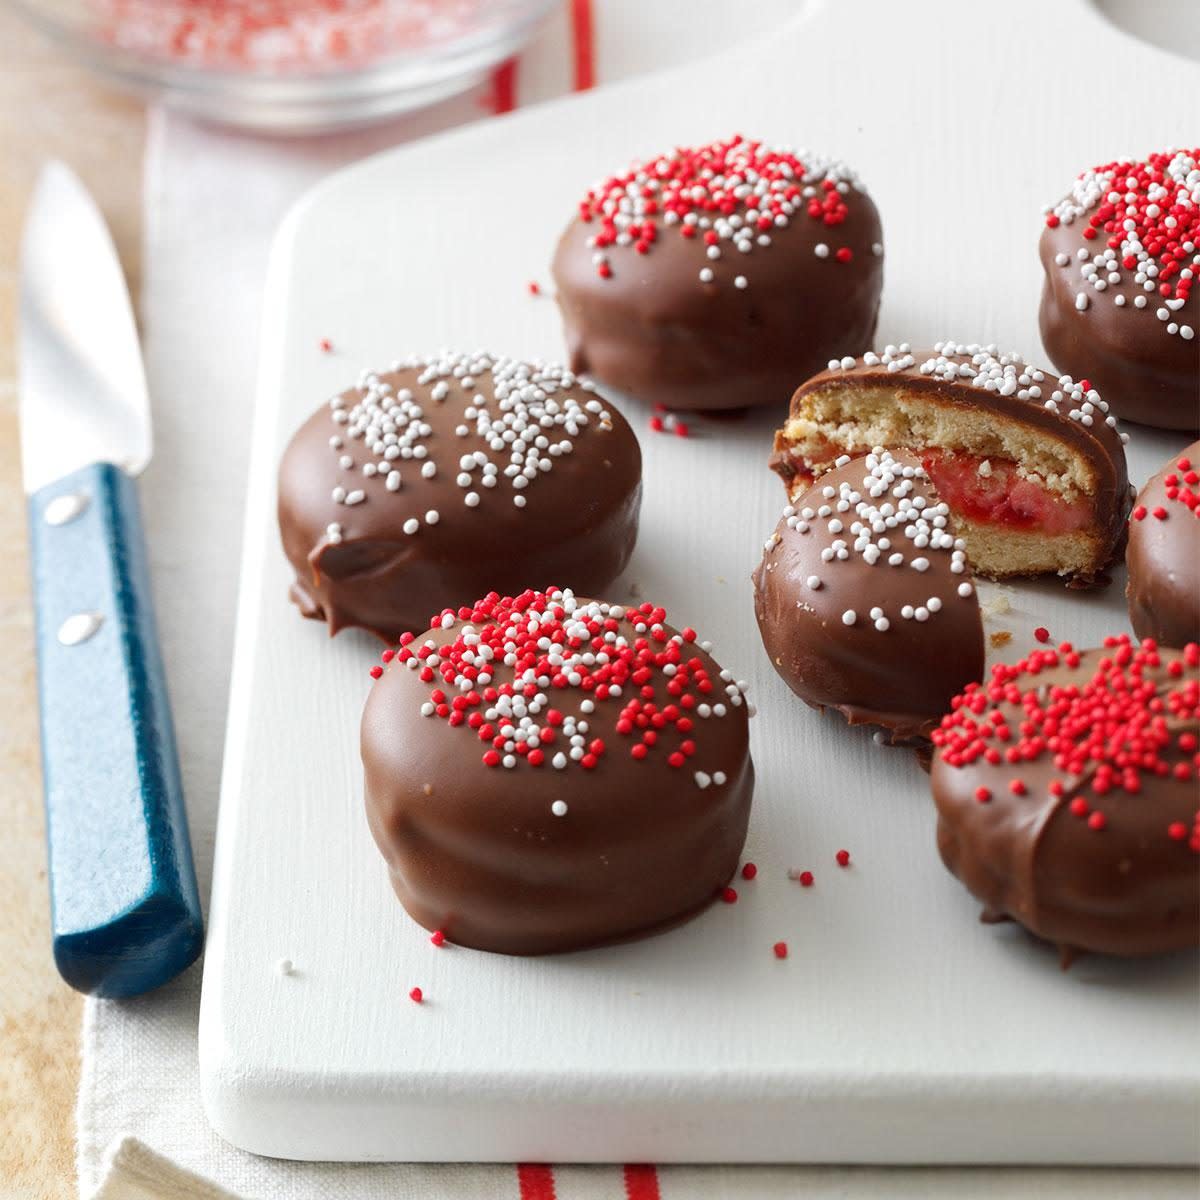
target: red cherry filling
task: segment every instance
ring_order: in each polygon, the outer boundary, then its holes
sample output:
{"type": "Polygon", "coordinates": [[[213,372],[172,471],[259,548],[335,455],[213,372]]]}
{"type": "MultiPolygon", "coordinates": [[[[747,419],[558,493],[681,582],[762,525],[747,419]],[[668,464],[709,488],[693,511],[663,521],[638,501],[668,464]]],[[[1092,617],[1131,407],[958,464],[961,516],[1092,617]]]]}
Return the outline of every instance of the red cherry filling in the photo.
{"type": "Polygon", "coordinates": [[[930,449],[921,454],[922,462],[941,498],[954,513],[975,522],[1025,529],[1035,528],[1048,535],[1069,533],[1088,527],[1092,520],[1092,509],[1086,498],[1070,501],[1034,481],[1019,475],[1016,464],[1007,460],[989,460],[989,473],[981,474],[979,468],[985,460],[977,456],[941,449],[930,449]]]}
{"type": "MultiPolygon", "coordinates": [[[[1093,518],[1092,507],[1086,497],[1071,501],[1020,475],[1016,463],[1005,459],[987,459],[964,452],[938,448],[916,451],[939,494],[955,514],[977,523],[1038,531],[1051,536],[1089,528],[1093,518]],[[989,462],[986,475],[979,472],[984,461],[989,462]]],[[[817,470],[827,469],[840,453],[866,454],[866,449],[847,450],[829,442],[810,440],[803,455],[793,451],[786,454],[786,468],[781,470],[793,495],[813,482],[817,470]]]]}

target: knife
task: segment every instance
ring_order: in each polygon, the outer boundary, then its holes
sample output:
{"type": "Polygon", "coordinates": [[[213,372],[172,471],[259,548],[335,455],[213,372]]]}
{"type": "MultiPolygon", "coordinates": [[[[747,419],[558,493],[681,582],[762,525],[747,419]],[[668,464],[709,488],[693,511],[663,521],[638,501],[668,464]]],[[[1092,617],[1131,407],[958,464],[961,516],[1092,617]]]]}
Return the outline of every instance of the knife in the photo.
{"type": "Polygon", "coordinates": [[[116,997],[141,994],[167,981],[196,959],[202,945],[202,918],[188,835],[176,745],[154,615],[135,478],[153,454],[149,404],[132,308],[112,239],[92,198],[65,164],[45,166],[34,192],[22,242],[19,321],[21,446],[30,540],[54,956],[59,972],[72,987],[95,996],[116,997]]]}

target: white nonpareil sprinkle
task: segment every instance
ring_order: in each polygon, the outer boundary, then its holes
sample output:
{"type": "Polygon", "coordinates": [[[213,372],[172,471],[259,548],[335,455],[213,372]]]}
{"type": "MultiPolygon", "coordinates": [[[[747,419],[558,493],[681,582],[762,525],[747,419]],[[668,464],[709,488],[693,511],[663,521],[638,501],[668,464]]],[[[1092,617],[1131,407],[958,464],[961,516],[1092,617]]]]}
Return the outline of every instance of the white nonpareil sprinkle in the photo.
{"type": "MultiPolygon", "coordinates": [[[[575,441],[593,429],[606,433],[613,428],[612,414],[594,395],[594,389],[565,368],[493,356],[481,351],[468,354],[442,352],[431,358],[414,357],[392,363],[386,371],[362,371],[357,387],[330,400],[328,412],[339,431],[328,439],[338,470],[350,472],[366,486],[333,486],[332,502],[353,507],[402,490],[401,462],[416,460],[421,480],[436,480],[441,466],[451,469],[457,465],[460,484],[467,489],[476,481],[489,490],[509,482],[517,508],[526,506],[520,492],[553,468],[556,460],[572,452],[575,441]],[[463,419],[454,429],[459,438],[477,438],[479,448],[438,463],[439,450],[422,404],[451,406],[463,419]]],[[[417,532],[422,512],[420,486],[410,485],[403,494],[412,501],[411,515],[396,523],[407,533],[417,532]]],[[[472,488],[462,498],[467,507],[478,507],[482,493],[472,488]]],[[[431,526],[440,520],[436,509],[425,509],[424,523],[431,526]]]]}
{"type": "Polygon", "coordinates": [[[554,801],[551,806],[551,810],[552,814],[558,817],[566,816],[568,810],[568,806],[565,801],[560,799],[554,801]]]}
{"type": "MultiPolygon", "coordinates": [[[[654,254],[655,232],[670,231],[666,236],[695,237],[703,233],[703,253],[714,261],[732,250],[751,258],[758,248],[772,245],[767,229],[784,229],[797,220],[833,226],[837,221],[826,221],[826,200],[839,206],[839,220],[854,202],[850,195],[865,190],[845,163],[813,153],[738,138],[701,147],[680,147],[647,161],[636,162],[624,173],[596,181],[581,204],[581,216],[593,231],[588,240],[595,269],[602,279],[612,278],[609,246],[634,247],[641,254],[654,254]]],[[[823,243],[815,251],[826,258],[833,252],[823,243]]],[[[882,245],[876,242],[871,251],[882,255],[882,245]]]]}
{"type": "MultiPolygon", "coordinates": [[[[876,448],[855,466],[851,478],[842,477],[834,487],[829,474],[811,488],[804,500],[788,505],[774,538],[786,537],[785,529],[798,534],[795,522],[809,514],[818,528],[822,520],[831,540],[819,550],[820,561],[831,564],[831,573],[803,577],[809,590],[829,589],[837,599],[839,586],[863,590],[862,576],[841,577],[836,563],[850,561],[871,566],[883,560],[894,567],[909,566],[920,575],[931,571],[936,560],[945,562],[951,575],[962,575],[967,569],[964,545],[950,533],[950,506],[927,498],[919,484],[929,482],[924,466],[898,460],[888,451],[876,448]],[[921,551],[911,557],[899,546],[921,551]],[[810,505],[819,501],[816,511],[810,505]]],[[[945,607],[943,597],[933,595],[918,605],[903,605],[898,615],[907,620],[927,621],[945,607]]],[[[894,617],[879,604],[869,608],[868,621],[876,632],[887,633],[894,617]]],[[[851,627],[858,623],[858,610],[848,607],[841,611],[841,623],[851,627]]],[[[956,587],[960,598],[973,595],[970,582],[956,587]]],[[[852,461],[846,457],[835,469],[844,470],[852,461]]],[[[846,598],[861,599],[858,593],[847,593],[846,598]]],[[[890,347],[889,352],[907,352],[890,347]]]]}
{"type": "MultiPolygon", "coordinates": [[[[623,709],[623,687],[610,683],[590,694],[583,679],[619,656],[624,660],[644,636],[666,635],[660,619],[647,620],[639,609],[579,599],[567,588],[549,591],[545,610],[515,608],[487,623],[487,631],[449,610],[443,613],[438,627],[449,635],[438,640],[431,636],[399,650],[398,662],[430,669],[440,677],[439,686],[462,695],[491,684],[496,688],[477,710],[485,721],[499,726],[498,761],[487,764],[515,770],[525,751],[546,744],[550,768],[561,771],[587,757],[592,715],[605,707],[623,709]],[[548,657],[548,669],[518,661],[518,645],[553,625],[555,638],[543,636],[538,646],[548,657]],[[592,640],[597,628],[605,629],[600,645],[592,640]],[[566,679],[566,689],[551,677],[551,672],[566,679]],[[562,748],[550,753],[550,745],[557,737],[562,748]],[[559,632],[566,634],[566,641],[556,640],[559,632]],[[489,664],[486,672],[479,669],[481,663],[489,664]]],[[[723,703],[697,703],[695,716],[702,719],[720,718],[742,707],[752,717],[746,683],[722,669],[723,703]]],[[[446,696],[426,699],[418,708],[424,717],[446,717],[446,696]]],[[[723,773],[692,773],[699,787],[725,783],[723,773]]],[[[686,658],[691,634],[675,633],[670,638],[686,658]]],[[[554,816],[566,815],[567,803],[559,799],[550,805],[554,816]]],[[[662,666],[664,679],[675,674],[666,663],[662,666]]],[[[698,643],[707,654],[708,643],[698,643]]]]}
{"type": "MultiPolygon", "coordinates": [[[[1158,291],[1161,247],[1157,243],[1164,229],[1146,225],[1161,220],[1167,231],[1175,231],[1180,223],[1173,212],[1185,214],[1182,219],[1194,227],[1200,204],[1200,164],[1193,150],[1180,149],[1151,157],[1156,166],[1139,179],[1125,163],[1125,174],[1120,173],[1123,163],[1083,171],[1073,182],[1068,196],[1043,210],[1059,227],[1089,227],[1083,219],[1104,204],[1112,210],[1112,220],[1103,227],[1114,235],[1098,237],[1075,250],[1074,259],[1062,250],[1055,254],[1054,263],[1069,270],[1068,286],[1076,282],[1096,293],[1090,297],[1085,290],[1078,293],[1074,305],[1081,313],[1112,288],[1123,283],[1152,293],[1158,291]]],[[[1182,253],[1191,256],[1191,264],[1179,271],[1180,278],[1191,278],[1190,272],[1200,261],[1196,243],[1182,238],[1178,244],[1182,253]]],[[[1114,306],[1126,309],[1129,303],[1122,292],[1111,293],[1114,306]]],[[[1144,309],[1149,305],[1145,295],[1134,296],[1134,309],[1144,309]]],[[[1179,302],[1179,296],[1167,304],[1179,302]]]]}

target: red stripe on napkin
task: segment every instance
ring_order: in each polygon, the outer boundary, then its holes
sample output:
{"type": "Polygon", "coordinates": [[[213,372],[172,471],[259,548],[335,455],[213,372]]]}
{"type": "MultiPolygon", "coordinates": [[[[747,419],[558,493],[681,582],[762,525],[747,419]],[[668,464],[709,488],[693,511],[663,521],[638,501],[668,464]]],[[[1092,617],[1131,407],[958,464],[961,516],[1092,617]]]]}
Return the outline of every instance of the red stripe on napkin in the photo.
{"type": "Polygon", "coordinates": [[[507,60],[492,72],[490,104],[494,113],[498,115],[512,111],[516,106],[516,92],[517,60],[515,57],[507,60]]]}
{"type": "Polygon", "coordinates": [[[556,1200],[556,1196],[553,1167],[542,1164],[517,1164],[517,1171],[520,1200],[556,1200]]]}
{"type": "Polygon", "coordinates": [[[659,1184],[655,1165],[629,1164],[624,1166],[624,1184],[627,1200],[661,1200],[659,1184]]]}
{"type": "Polygon", "coordinates": [[[592,88],[595,83],[594,41],[593,11],[591,0],[571,0],[571,23],[573,42],[574,91],[583,91],[592,88]]]}

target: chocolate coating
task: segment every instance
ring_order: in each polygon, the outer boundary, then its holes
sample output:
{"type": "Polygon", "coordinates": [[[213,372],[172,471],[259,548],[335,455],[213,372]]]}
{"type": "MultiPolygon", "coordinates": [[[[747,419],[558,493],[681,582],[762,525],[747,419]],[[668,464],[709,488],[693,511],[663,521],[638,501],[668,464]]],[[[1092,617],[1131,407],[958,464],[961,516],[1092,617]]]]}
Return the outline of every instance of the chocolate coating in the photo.
{"type": "MultiPolygon", "coordinates": [[[[812,402],[841,393],[846,414],[837,434],[843,441],[827,445],[828,457],[845,452],[857,454],[869,449],[854,437],[855,394],[871,392],[924,400],[945,410],[948,423],[959,424],[961,416],[968,416],[984,442],[1000,422],[1026,426],[1035,434],[1063,447],[1062,458],[1080,457],[1088,475],[1087,496],[1094,510],[1092,563],[1075,577],[1083,584],[1097,579],[1120,552],[1132,498],[1123,439],[1099,394],[1084,393],[1022,361],[1019,355],[998,352],[996,348],[944,342],[929,350],[890,347],[882,354],[835,362],[803,384],[792,397],[788,422],[776,434],[769,464],[793,494],[813,467],[800,451],[802,422],[809,415],[812,402]]],[[[920,453],[929,447],[916,428],[905,428],[908,418],[900,418],[892,450],[905,449],[920,453]]],[[[999,443],[994,452],[1004,456],[999,443]]]]}
{"type": "Polygon", "coordinates": [[[365,380],[316,412],[297,432],[284,453],[279,472],[278,515],[284,549],[297,574],[290,594],[304,616],[327,621],[331,634],[351,625],[364,628],[387,640],[426,626],[430,613],[468,601],[493,586],[515,593],[529,581],[599,590],[623,571],[636,541],[641,495],[641,457],[637,439],[624,417],[568,372],[476,354],[407,362],[365,380]],[[407,448],[421,457],[385,457],[384,428],[404,432],[423,422],[428,431],[407,448]],[[409,392],[421,415],[383,414],[381,405],[409,392]],[[392,420],[371,434],[361,433],[369,404],[377,420],[392,420]],[[494,487],[484,486],[485,462],[496,468],[494,487]],[[478,455],[464,481],[461,457],[478,455]],[[400,488],[391,491],[386,472],[399,471],[400,488]],[[527,486],[514,485],[529,462],[527,486]],[[364,476],[365,464],[376,464],[376,474],[364,476]]]}
{"type": "Polygon", "coordinates": [[[821,192],[822,176],[845,185],[845,218],[832,227],[804,212],[805,198],[799,198],[786,225],[771,225],[767,247],[754,242],[744,254],[726,237],[719,242],[720,258],[711,259],[703,237],[683,237],[679,225],[662,225],[648,252],[640,253],[634,245],[612,245],[605,249],[611,276],[600,276],[589,241],[600,230],[600,218],[572,220],[559,242],[552,266],[572,369],[646,402],[684,410],[734,409],[784,403],[800,381],[818,369],[834,353],[858,352],[870,345],[877,322],[883,270],[881,226],[875,204],[845,167],[805,156],[813,176],[803,182],[821,192]],[[839,262],[837,250],[846,247],[853,257],[839,262]],[[711,282],[701,282],[701,271],[712,271],[711,282]]]}
{"type": "Polygon", "coordinates": [[[756,616],[765,649],[780,676],[797,695],[816,708],[834,707],[853,724],[872,723],[888,729],[897,741],[922,737],[939,721],[956,693],[983,676],[984,658],[983,632],[978,602],[964,558],[954,552],[953,526],[916,457],[879,452],[832,469],[785,510],[754,575],[756,616]],[[932,529],[922,523],[924,541],[934,532],[947,539],[943,546],[917,548],[906,530],[918,531],[919,517],[889,518],[879,513],[881,504],[902,505],[917,498],[926,502],[923,512],[942,525],[932,529]],[[845,492],[862,497],[844,512],[836,508],[845,492]],[[852,524],[867,525],[872,551],[852,524]],[[828,518],[817,515],[823,505],[835,509],[828,518]],[[929,565],[924,571],[913,567],[914,559],[929,565]],[[838,547],[847,551],[845,560],[835,557],[838,547]],[[930,598],[936,598],[936,611],[929,611],[930,598]],[[871,487],[884,489],[873,497],[871,487]]]}
{"type": "MultiPolygon", "coordinates": [[[[1098,179],[1089,171],[1056,208],[1072,218],[1043,228],[1038,247],[1045,276],[1039,312],[1040,335],[1047,354],[1058,370],[1089,381],[1123,419],[1165,429],[1195,431],[1200,424],[1200,292],[1193,290],[1180,306],[1167,309],[1156,278],[1136,278],[1144,265],[1138,256],[1161,242],[1155,234],[1144,232],[1136,245],[1125,242],[1113,247],[1117,261],[1101,265],[1104,290],[1096,290],[1081,271],[1109,248],[1110,229],[1102,224],[1099,236],[1085,237],[1085,230],[1093,232],[1089,219],[1110,194],[1110,185],[1124,192],[1125,170],[1101,173],[1098,186],[1088,189],[1084,182],[1098,179]],[[1122,178],[1114,185],[1112,175],[1122,178]]],[[[1192,198],[1190,219],[1180,213],[1176,237],[1180,243],[1195,239],[1197,205],[1192,198]]],[[[1194,249],[1176,265],[1198,269],[1200,254],[1194,249]]],[[[1144,262],[1155,263],[1159,250],[1155,249],[1144,262]]],[[[1169,212],[1171,200],[1163,200],[1160,207],[1169,212]]],[[[1164,180],[1160,162],[1156,177],[1164,180]]],[[[1184,189],[1194,196],[1194,184],[1184,189]]]]}
{"type": "MultiPolygon", "coordinates": [[[[1169,744],[1155,753],[1169,771],[1141,770],[1136,793],[1123,789],[1119,765],[1114,785],[1097,790],[1100,767],[1114,765],[1111,750],[1098,752],[1077,775],[1056,765],[1057,753],[1042,746],[1016,764],[977,757],[962,765],[950,765],[955,751],[945,725],[933,735],[938,749],[931,768],[932,793],[939,813],[937,841],[944,863],[984,905],[984,920],[1013,919],[1066,953],[1081,950],[1127,956],[1141,956],[1197,946],[1200,937],[1200,835],[1194,742],[1199,726],[1196,703],[1200,656],[1194,644],[1185,655],[1164,649],[1160,663],[1127,670],[1126,678],[1149,681],[1149,694],[1163,699],[1171,712],[1169,744]],[[1172,662],[1183,668],[1176,678],[1167,673],[1172,662]],[[1013,794],[1012,780],[1022,783],[1025,794],[1013,794]],[[979,801],[978,788],[986,788],[990,798],[979,801]]],[[[1081,712],[1079,700],[1051,688],[1076,688],[1075,696],[1097,693],[1105,705],[1118,693],[1111,684],[1091,682],[1105,663],[1134,649],[1114,638],[1111,645],[1079,654],[1072,668],[1066,653],[1043,651],[1058,662],[1002,679],[1001,686],[1016,686],[1019,695],[1034,694],[1043,707],[1056,697],[1063,710],[1058,737],[1073,746],[1084,741],[1094,727],[1085,710],[1076,726],[1070,722],[1081,712]]],[[[992,746],[1025,748],[1021,724],[1030,717],[1024,705],[992,697],[978,710],[961,709],[957,715],[985,725],[998,713],[1013,734],[1005,745],[992,737],[992,746]]],[[[1132,725],[1123,719],[1112,741],[1124,752],[1132,725]]],[[[1140,650],[1129,659],[1136,664],[1143,656],[1140,650]]]]}
{"type": "MultiPolygon", "coordinates": [[[[700,704],[682,699],[692,686],[668,692],[672,677],[653,666],[619,697],[594,698],[599,667],[588,668],[582,686],[546,687],[547,700],[562,720],[543,707],[533,718],[543,731],[554,726],[554,742],[539,741],[540,766],[516,753],[511,767],[480,761],[490,744],[469,724],[421,715],[432,689],[397,654],[375,684],[364,709],[361,739],[368,821],[401,902],[414,920],[460,945],[520,955],[566,951],[647,935],[688,919],[709,905],[733,876],[745,838],[755,775],[749,754],[747,705],[736,686],[723,683],[717,663],[699,646],[679,642],[682,658],[702,666],[714,684],[712,695],[695,694],[714,709],[705,717],[700,704]],[[617,725],[634,696],[667,714],[691,713],[692,728],[617,725]],[[570,720],[586,720],[585,745],[604,744],[592,761],[555,761],[568,749],[570,720]],[[648,730],[656,741],[640,759],[631,754],[648,730]],[[676,766],[669,756],[682,753],[688,741],[693,753],[676,766]]],[[[675,630],[636,632],[625,614],[613,620],[617,639],[649,638],[653,653],[668,652],[675,630]]],[[[607,619],[590,601],[557,600],[579,620],[607,619]]],[[[456,643],[466,623],[430,633],[440,647],[456,643]]],[[[512,681],[513,671],[494,658],[496,688],[512,681]]],[[[473,623],[478,631],[501,619],[494,612],[473,623]]],[[[621,661],[620,642],[608,645],[612,663],[621,661]]],[[[487,714],[488,701],[468,710],[487,714]]],[[[445,683],[450,696],[463,694],[445,683]]]]}
{"type": "Polygon", "coordinates": [[[1128,571],[1127,596],[1131,623],[1138,638],[1150,637],[1167,646],[1180,647],[1189,642],[1200,642],[1200,504],[1196,499],[1200,486],[1187,480],[1200,470],[1200,440],[1175,456],[1148,482],[1137,498],[1126,553],[1128,571]]]}

